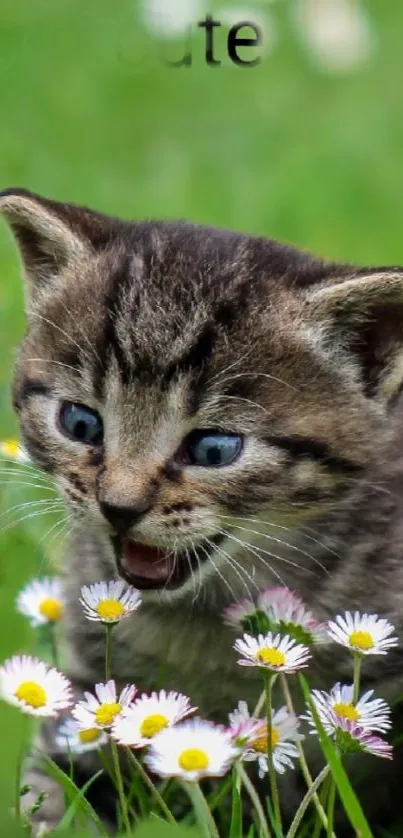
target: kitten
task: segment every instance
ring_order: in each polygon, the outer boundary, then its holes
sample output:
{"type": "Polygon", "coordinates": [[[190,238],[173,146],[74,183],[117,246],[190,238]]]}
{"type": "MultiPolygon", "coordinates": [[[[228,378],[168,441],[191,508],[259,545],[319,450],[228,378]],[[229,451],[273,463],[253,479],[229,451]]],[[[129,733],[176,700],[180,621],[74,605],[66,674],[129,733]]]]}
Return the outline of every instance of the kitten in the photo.
{"type": "MultiPolygon", "coordinates": [[[[104,629],[86,620],[78,600],[81,585],[121,576],[142,591],[143,607],[116,627],[112,675],[122,684],[133,682],[142,690],[163,687],[186,692],[206,717],[223,720],[241,697],[253,704],[260,693],[260,676],[236,665],[232,631],[221,622],[224,605],[276,583],[297,591],[321,620],[347,608],[381,612],[401,628],[400,604],[403,581],[399,559],[401,494],[399,393],[402,379],[403,269],[328,264],[270,240],[180,222],[125,222],[15,189],[0,193],[0,207],[15,236],[24,266],[28,329],[18,353],[13,388],[14,405],[20,417],[22,439],[33,461],[55,479],[74,525],[65,561],[67,673],[79,692],[104,678],[104,629]]],[[[367,663],[365,677],[390,699],[403,689],[398,649],[367,663]]],[[[351,680],[348,656],[326,646],[316,657],[315,685],[331,686],[337,678],[351,680]]],[[[36,788],[51,791],[38,817],[54,827],[63,812],[63,795],[51,780],[32,767],[26,778],[36,788]]],[[[369,789],[367,811],[375,824],[383,818],[389,795],[382,763],[383,801],[369,789]]],[[[54,724],[42,727],[41,743],[63,764],[54,741],[54,724]]],[[[287,774],[283,805],[294,806],[299,782],[287,774]]],[[[102,788],[95,805],[112,819],[115,802],[102,788]]],[[[84,780],[94,769],[92,756],[77,758],[77,777],[84,780]]]]}

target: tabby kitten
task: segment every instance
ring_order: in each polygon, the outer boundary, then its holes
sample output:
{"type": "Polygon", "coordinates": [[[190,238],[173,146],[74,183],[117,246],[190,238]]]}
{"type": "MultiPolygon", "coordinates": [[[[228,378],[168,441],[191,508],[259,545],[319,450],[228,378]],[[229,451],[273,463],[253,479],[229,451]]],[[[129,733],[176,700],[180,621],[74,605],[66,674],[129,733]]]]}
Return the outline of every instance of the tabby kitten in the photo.
{"type": "MultiPolygon", "coordinates": [[[[121,683],[135,682],[142,691],[162,686],[188,693],[203,715],[223,720],[241,697],[254,704],[260,690],[260,677],[236,665],[232,631],[221,624],[224,605],[278,582],[298,592],[322,620],[346,608],[383,612],[400,628],[403,575],[399,559],[400,531],[390,550],[384,532],[400,523],[402,488],[400,414],[396,406],[402,379],[403,269],[328,264],[270,240],[180,222],[123,222],[79,207],[48,200],[17,188],[0,193],[0,207],[16,238],[24,266],[28,328],[19,350],[13,387],[14,406],[20,417],[22,439],[33,461],[52,477],[67,505],[73,528],[65,559],[67,673],[79,692],[103,679],[104,628],[84,619],[78,598],[81,585],[121,576],[142,591],[143,606],[116,628],[113,676],[121,683]],[[397,445],[396,481],[386,463],[395,459],[397,445]]],[[[365,674],[387,698],[396,697],[403,686],[398,649],[367,663],[365,674]]],[[[337,678],[350,680],[349,657],[325,646],[316,659],[315,685],[331,686],[337,678]]],[[[33,766],[26,777],[35,794],[45,787],[50,793],[38,817],[54,827],[63,813],[63,794],[33,766]]],[[[390,803],[382,764],[382,799],[369,788],[367,811],[377,829],[390,803]]],[[[283,803],[293,808],[300,790],[297,776],[287,775],[283,803]]],[[[42,744],[63,764],[54,741],[54,724],[43,725],[42,744]]],[[[115,802],[102,787],[95,803],[107,818],[113,816],[115,802]]],[[[92,756],[77,757],[76,776],[84,781],[93,770],[92,756]]]]}

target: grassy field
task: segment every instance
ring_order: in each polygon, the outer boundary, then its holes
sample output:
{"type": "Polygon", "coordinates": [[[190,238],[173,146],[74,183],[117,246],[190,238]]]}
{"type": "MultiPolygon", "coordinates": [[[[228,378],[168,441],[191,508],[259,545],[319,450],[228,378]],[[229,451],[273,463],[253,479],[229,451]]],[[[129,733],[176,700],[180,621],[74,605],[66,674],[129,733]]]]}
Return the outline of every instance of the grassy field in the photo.
{"type": "MultiPolygon", "coordinates": [[[[366,1],[375,27],[376,49],[370,61],[352,74],[331,76],[319,71],[294,37],[289,20],[289,1],[272,5],[280,35],[277,47],[257,69],[241,70],[224,61],[220,68],[208,68],[203,61],[203,42],[194,37],[194,63],[190,69],[171,69],[162,63],[157,46],[142,32],[133,0],[111,3],[104,0],[57,0],[2,0],[0,18],[0,188],[17,184],[62,200],[71,200],[126,217],[180,217],[265,234],[300,245],[326,257],[368,263],[403,263],[403,64],[401,56],[402,0],[366,1]]],[[[51,519],[30,519],[9,530],[9,519],[3,514],[0,535],[0,659],[29,647],[32,639],[24,620],[14,613],[13,599],[22,584],[44,564],[46,542],[38,543],[51,519]]],[[[23,302],[15,250],[4,226],[0,230],[0,438],[16,433],[10,402],[9,389],[15,347],[24,329],[23,302]]],[[[10,800],[12,773],[20,731],[20,716],[5,706],[0,713],[0,742],[7,759],[0,760],[0,799],[10,800]]],[[[5,487],[3,474],[0,479],[0,505],[2,512],[19,500],[30,500],[31,492],[5,487]]],[[[181,42],[165,47],[172,58],[181,55],[181,42]]]]}

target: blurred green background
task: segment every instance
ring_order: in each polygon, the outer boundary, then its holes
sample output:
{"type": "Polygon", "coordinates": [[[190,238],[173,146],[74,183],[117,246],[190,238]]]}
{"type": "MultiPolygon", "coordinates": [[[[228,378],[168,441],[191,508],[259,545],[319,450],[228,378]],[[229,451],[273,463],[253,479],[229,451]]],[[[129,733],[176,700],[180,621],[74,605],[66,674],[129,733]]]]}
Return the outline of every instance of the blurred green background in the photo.
{"type": "MultiPolygon", "coordinates": [[[[216,69],[205,65],[203,34],[193,30],[193,67],[172,70],[161,60],[161,52],[172,61],[183,54],[183,38],[162,37],[156,41],[139,5],[133,0],[57,0],[2,0],[0,14],[0,187],[23,186],[60,200],[77,202],[126,217],[185,218],[262,234],[292,242],[327,258],[366,263],[403,263],[403,63],[402,59],[403,7],[401,0],[338,0],[342,17],[348,5],[363,14],[371,36],[366,56],[341,68],[334,56],[326,64],[308,44],[303,15],[296,24],[296,11],[304,5],[293,0],[254,2],[249,17],[267,19],[267,52],[259,68],[236,69],[225,56],[223,32],[216,42],[222,65],[216,69]]],[[[31,517],[13,528],[6,508],[34,498],[33,489],[11,485],[0,468],[0,659],[31,647],[33,638],[23,618],[14,613],[14,598],[22,583],[47,565],[46,540],[39,540],[55,519],[31,517]]],[[[9,385],[16,346],[24,330],[23,303],[16,252],[4,224],[0,229],[0,439],[17,433],[10,405],[9,385]]],[[[7,758],[0,761],[0,798],[9,801],[21,728],[19,714],[7,707],[0,708],[0,744],[7,758]]],[[[209,4],[212,11],[237,15],[237,3],[209,4]]],[[[329,0],[311,0],[311,27],[318,15],[329,0]]],[[[331,31],[337,34],[338,16],[330,21],[331,31]]],[[[240,20],[247,3],[240,3],[240,20]]]]}

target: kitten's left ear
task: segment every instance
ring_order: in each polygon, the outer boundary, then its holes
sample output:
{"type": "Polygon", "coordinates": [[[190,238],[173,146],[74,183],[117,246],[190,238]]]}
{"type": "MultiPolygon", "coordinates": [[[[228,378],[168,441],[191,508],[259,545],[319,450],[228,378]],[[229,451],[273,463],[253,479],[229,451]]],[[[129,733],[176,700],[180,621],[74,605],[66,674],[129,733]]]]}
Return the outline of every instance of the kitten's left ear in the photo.
{"type": "Polygon", "coordinates": [[[328,338],[351,353],[360,366],[368,395],[381,395],[385,398],[390,398],[399,388],[403,381],[403,269],[388,268],[362,272],[310,289],[307,298],[311,316],[318,325],[325,327],[328,338]]]}
{"type": "Polygon", "coordinates": [[[35,294],[58,276],[68,263],[74,260],[82,259],[92,251],[91,243],[85,231],[85,210],[46,199],[22,189],[10,189],[0,193],[0,213],[3,213],[16,239],[22,260],[27,284],[28,296],[33,299],[35,294]]]}

